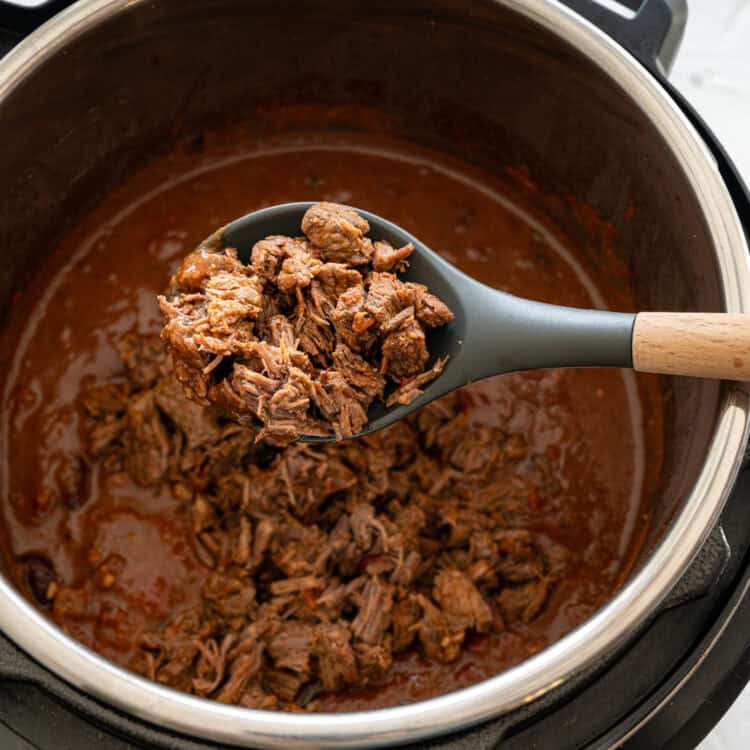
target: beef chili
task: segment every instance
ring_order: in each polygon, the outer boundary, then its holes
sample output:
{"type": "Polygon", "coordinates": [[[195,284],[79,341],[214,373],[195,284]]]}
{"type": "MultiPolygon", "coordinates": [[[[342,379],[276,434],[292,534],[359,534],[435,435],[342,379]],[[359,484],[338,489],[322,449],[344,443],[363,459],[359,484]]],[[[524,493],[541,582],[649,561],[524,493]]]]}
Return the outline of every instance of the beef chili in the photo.
{"type": "Polygon", "coordinates": [[[361,432],[368,420],[368,408],[376,398],[389,404],[408,403],[421,393],[420,387],[441,374],[447,360],[439,358],[428,368],[427,330],[444,325],[454,318],[452,312],[423,285],[398,279],[397,272],[405,269],[414,244],[395,249],[386,241],[369,239],[369,222],[351,207],[323,201],[308,208],[301,221],[302,237],[268,236],[253,245],[249,266],[239,260],[236,248],[224,248],[220,230],[185,258],[170,282],[168,295],[158,297],[166,321],[161,334],[174,363],[174,371],[189,398],[203,404],[214,404],[243,424],[262,423],[256,439],[282,447],[305,435],[348,438],[361,432]],[[397,386],[386,396],[386,383],[397,386]]]}
{"type": "Polygon", "coordinates": [[[261,206],[306,198],[366,206],[406,227],[471,275],[512,293],[562,304],[628,306],[628,287],[604,242],[595,268],[575,254],[573,241],[534,205],[523,182],[501,179],[394,137],[339,131],[331,135],[296,131],[257,138],[245,132],[209,135],[154,161],[103,200],[71,230],[17,305],[6,335],[11,365],[3,403],[3,502],[5,569],[17,586],[65,632],[101,655],[150,679],[197,695],[250,707],[347,712],[421,700],[478,682],[519,662],[563,636],[606,602],[628,574],[642,541],[650,500],[658,485],[662,434],[660,396],[655,379],[614,370],[574,369],[513,374],[474,384],[365,439],[320,445],[272,446],[213,406],[198,405],[185,396],[159,338],[162,321],[155,297],[190,249],[212,228],[261,206]]]}

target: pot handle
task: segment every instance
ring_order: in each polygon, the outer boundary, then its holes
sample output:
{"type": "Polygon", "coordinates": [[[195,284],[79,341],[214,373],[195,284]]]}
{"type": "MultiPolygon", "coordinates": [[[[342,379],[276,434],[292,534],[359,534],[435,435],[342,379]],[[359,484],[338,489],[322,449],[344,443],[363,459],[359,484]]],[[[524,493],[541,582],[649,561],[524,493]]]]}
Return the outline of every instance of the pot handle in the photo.
{"type": "Polygon", "coordinates": [[[598,0],[559,0],[564,4],[595,25],[614,39],[636,58],[651,72],[660,77],[668,75],[682,40],[687,19],[687,0],[642,0],[637,11],[628,11],[625,0],[621,3],[616,0],[608,0],[622,6],[623,14],[602,5],[598,0]]]}
{"type": "Polygon", "coordinates": [[[688,568],[676,585],[661,604],[660,611],[664,611],[704,596],[716,585],[725,572],[732,556],[732,550],[723,527],[720,522],[713,530],[688,568]]]}

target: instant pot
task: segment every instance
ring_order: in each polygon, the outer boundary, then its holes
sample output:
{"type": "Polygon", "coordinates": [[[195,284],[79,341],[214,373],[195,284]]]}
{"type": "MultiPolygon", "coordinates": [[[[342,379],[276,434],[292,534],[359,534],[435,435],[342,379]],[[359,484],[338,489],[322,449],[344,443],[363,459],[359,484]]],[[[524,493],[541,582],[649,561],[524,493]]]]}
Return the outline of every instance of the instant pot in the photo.
{"type": "MultiPolygon", "coordinates": [[[[386,108],[402,131],[494,170],[522,164],[531,178],[551,192],[579,196],[619,228],[617,248],[632,271],[639,309],[750,312],[750,198],[737,172],[710,130],[665,79],[687,20],[684,0],[645,0],[631,13],[618,13],[592,0],[375,0],[365,3],[331,0],[85,0],[75,3],[20,0],[0,7],[0,97],[0,168],[4,194],[0,212],[0,312],[4,315],[39,263],[40,254],[99,195],[116,184],[155,149],[197,128],[248,115],[252,106],[305,101],[386,108]]],[[[665,380],[666,422],[665,478],[646,546],[633,575],[608,605],[568,636],[524,663],[481,684],[423,703],[359,714],[305,716],[248,710],[197,699],[148,682],[106,662],[62,634],[0,578],[0,742],[3,748],[157,747],[190,750],[233,746],[285,748],[399,746],[445,749],[690,748],[711,729],[750,677],[750,474],[744,469],[750,406],[746,385],[665,380]]]]}

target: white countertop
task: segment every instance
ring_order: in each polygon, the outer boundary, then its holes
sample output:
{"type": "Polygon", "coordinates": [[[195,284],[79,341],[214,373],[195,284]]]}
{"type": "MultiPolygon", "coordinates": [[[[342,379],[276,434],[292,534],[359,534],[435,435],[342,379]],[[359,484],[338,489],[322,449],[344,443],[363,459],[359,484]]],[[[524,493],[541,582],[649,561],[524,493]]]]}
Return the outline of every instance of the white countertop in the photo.
{"type": "Polygon", "coordinates": [[[670,77],[672,81],[697,109],[718,136],[742,172],[746,182],[750,182],[750,0],[688,0],[689,12],[685,37],[670,77]]]}
{"type": "MultiPolygon", "coordinates": [[[[686,35],[671,75],[671,80],[696,108],[719,138],[741,172],[746,183],[750,184],[750,0],[688,0],[689,14],[686,35]]],[[[742,694],[710,735],[699,745],[699,750],[748,750],[750,746],[750,686],[742,694]]]]}

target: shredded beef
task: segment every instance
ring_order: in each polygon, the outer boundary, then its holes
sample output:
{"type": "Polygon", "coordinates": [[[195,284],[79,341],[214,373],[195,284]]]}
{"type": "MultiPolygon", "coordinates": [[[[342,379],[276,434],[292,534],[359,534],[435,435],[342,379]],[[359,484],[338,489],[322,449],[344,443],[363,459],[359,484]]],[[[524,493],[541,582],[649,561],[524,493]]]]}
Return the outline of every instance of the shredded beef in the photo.
{"type": "MultiPolygon", "coordinates": [[[[377,399],[404,405],[420,394],[420,386],[440,375],[445,359],[431,365],[426,329],[447,324],[453,317],[451,311],[422,285],[401,281],[395,274],[406,269],[413,245],[397,248],[366,237],[370,224],[352,208],[332,203],[318,203],[305,212],[302,222],[303,237],[269,236],[252,248],[250,265],[241,264],[234,249],[222,249],[219,236],[214,236],[186,258],[171,281],[169,295],[158,298],[165,321],[162,336],[174,361],[174,372],[188,396],[200,404],[213,403],[241,423],[261,423],[258,438],[283,447],[302,435],[352,437],[366,426],[368,408],[377,399]]],[[[152,366],[132,374],[143,388],[151,386],[157,377],[152,366]]],[[[142,343],[130,342],[122,353],[129,371],[142,343]]]]}
{"type": "Polygon", "coordinates": [[[368,578],[359,597],[361,603],[358,613],[352,623],[352,631],[356,637],[369,644],[377,644],[381,642],[390,625],[393,599],[393,586],[382,583],[377,576],[368,578]]]}
{"type": "MultiPolygon", "coordinates": [[[[59,492],[73,498],[84,492],[89,470],[113,478],[126,471],[133,481],[159,492],[166,486],[190,508],[190,547],[207,572],[200,606],[188,609],[178,606],[152,630],[132,635],[126,611],[86,595],[86,589],[67,584],[49,565],[29,557],[27,579],[35,596],[69,632],[86,641],[79,627],[92,623],[98,638],[114,643],[136,637],[133,669],[157,682],[223,702],[265,709],[316,710],[319,694],[387,681],[395,655],[413,648],[439,662],[453,662],[474,635],[525,626],[538,616],[568,563],[570,550],[545,536],[514,524],[518,504],[537,502],[546,485],[533,482],[538,462],[520,436],[469,420],[460,393],[439,400],[397,425],[359,440],[318,445],[297,444],[281,449],[257,441],[254,429],[238,425],[213,405],[201,406],[186,397],[176,377],[177,361],[167,356],[156,338],[137,340],[130,334],[119,343],[124,369],[110,382],[90,386],[79,396],[80,417],[87,444],[86,456],[64,455],[59,468],[59,492]]],[[[376,398],[384,389],[384,378],[368,360],[341,339],[332,351],[332,361],[350,373],[347,381],[326,380],[312,387],[304,370],[266,394],[263,379],[279,379],[272,348],[287,348],[293,324],[283,319],[268,319],[273,342],[251,342],[257,357],[270,357],[265,374],[248,368],[243,377],[255,378],[259,399],[281,399],[283,414],[301,414],[298,402],[314,402],[322,414],[346,410],[348,400],[376,398]]],[[[270,238],[252,258],[268,274],[278,273],[287,238],[270,238]]],[[[108,559],[99,566],[99,586],[113,586],[122,560],[108,559]]],[[[204,257],[190,269],[190,284],[204,284],[216,267],[204,257]]],[[[417,309],[412,288],[405,308],[379,309],[384,319],[417,309]]]]}

